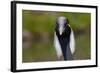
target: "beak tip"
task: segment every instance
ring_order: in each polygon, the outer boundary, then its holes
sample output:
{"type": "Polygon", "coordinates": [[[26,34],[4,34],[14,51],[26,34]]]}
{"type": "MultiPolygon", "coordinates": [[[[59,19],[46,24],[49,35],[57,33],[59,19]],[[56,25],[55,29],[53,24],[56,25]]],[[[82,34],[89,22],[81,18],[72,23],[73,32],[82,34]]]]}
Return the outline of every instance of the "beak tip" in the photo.
{"type": "Polygon", "coordinates": [[[60,34],[61,35],[62,35],[61,31],[60,34]]]}

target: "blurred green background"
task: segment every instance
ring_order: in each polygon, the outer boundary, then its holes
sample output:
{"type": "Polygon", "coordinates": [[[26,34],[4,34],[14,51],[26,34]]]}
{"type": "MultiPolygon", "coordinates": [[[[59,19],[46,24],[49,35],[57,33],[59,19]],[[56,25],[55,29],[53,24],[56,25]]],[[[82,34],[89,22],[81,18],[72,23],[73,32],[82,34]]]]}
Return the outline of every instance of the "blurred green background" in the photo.
{"type": "MultiPolygon", "coordinates": [[[[89,13],[83,13],[67,12],[57,12],[41,11],[24,10],[22,11],[23,31],[23,42],[22,57],[22,61],[25,62],[34,62],[51,61],[56,61],[58,60],[56,54],[56,52],[54,46],[54,34],[56,22],[56,18],[59,16],[64,16],[69,19],[70,26],[71,26],[74,32],[75,38],[75,53],[73,55],[75,60],[79,60],[90,59],[91,55],[90,56],[91,51],[90,53],[91,47],[90,48],[91,44],[90,46],[91,39],[90,37],[91,33],[90,35],[91,19],[91,14],[89,13]]],[[[63,60],[62,58],[61,60],[63,60]]]]}

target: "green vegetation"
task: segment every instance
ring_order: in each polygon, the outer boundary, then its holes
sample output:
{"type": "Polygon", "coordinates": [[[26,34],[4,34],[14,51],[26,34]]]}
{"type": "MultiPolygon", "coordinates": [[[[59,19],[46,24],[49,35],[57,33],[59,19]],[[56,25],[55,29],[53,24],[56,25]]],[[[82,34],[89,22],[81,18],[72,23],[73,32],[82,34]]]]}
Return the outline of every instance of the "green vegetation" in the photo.
{"type": "Polygon", "coordinates": [[[22,61],[25,62],[31,62],[48,61],[52,61],[57,60],[56,52],[54,46],[53,41],[54,37],[54,33],[56,22],[56,18],[59,16],[64,16],[69,19],[70,26],[73,28],[75,36],[76,49],[74,54],[74,58],[75,60],[90,59],[90,52],[91,48],[90,41],[91,43],[90,38],[91,40],[90,35],[91,16],[90,13],[80,13],[64,12],[51,12],[35,11],[27,10],[23,10],[22,14],[23,16],[23,32],[26,31],[31,32],[32,36],[32,39],[30,41],[32,44],[26,48],[24,47],[22,51],[23,53],[23,57],[22,61]]]}

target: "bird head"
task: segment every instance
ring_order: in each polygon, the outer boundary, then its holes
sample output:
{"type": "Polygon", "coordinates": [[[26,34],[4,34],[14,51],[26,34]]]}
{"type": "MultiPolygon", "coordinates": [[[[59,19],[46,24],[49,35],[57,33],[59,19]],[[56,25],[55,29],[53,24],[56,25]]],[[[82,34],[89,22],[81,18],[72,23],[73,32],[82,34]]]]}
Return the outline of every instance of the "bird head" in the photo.
{"type": "Polygon", "coordinates": [[[64,33],[65,28],[69,23],[68,19],[66,17],[62,16],[61,16],[57,18],[57,26],[59,27],[57,27],[60,35],[62,35],[63,31],[64,33]]]}

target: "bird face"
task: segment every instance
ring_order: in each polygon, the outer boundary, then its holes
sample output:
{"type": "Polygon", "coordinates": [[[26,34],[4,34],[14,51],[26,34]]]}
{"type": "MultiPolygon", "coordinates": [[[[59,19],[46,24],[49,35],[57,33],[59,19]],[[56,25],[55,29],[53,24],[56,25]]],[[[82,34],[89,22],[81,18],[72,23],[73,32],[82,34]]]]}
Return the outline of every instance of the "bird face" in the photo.
{"type": "Polygon", "coordinates": [[[68,20],[64,17],[62,16],[57,18],[57,23],[60,36],[61,34],[62,36],[62,32],[63,33],[65,28],[68,23],[68,20]]]}

